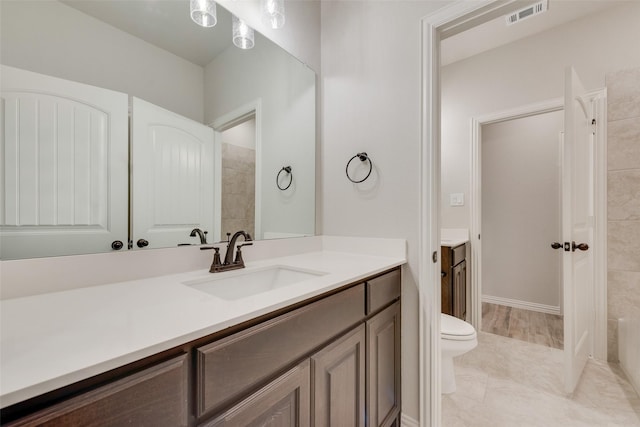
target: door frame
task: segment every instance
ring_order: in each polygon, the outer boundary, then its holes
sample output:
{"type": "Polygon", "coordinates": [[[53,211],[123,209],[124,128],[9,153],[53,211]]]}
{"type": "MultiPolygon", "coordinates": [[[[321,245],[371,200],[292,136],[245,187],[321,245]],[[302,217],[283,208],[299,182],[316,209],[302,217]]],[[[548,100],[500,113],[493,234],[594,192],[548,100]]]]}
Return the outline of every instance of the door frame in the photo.
{"type": "MultiPolygon", "coordinates": [[[[438,255],[440,248],[440,122],[441,118],[440,67],[440,43],[442,39],[534,3],[534,0],[525,3],[514,0],[483,0],[471,2],[461,0],[437,10],[421,19],[421,118],[420,141],[420,180],[418,257],[419,325],[419,382],[420,394],[419,411],[420,425],[435,427],[441,425],[441,391],[440,368],[441,363],[440,330],[441,291],[440,286],[440,261],[438,255]]],[[[597,206],[598,221],[605,224],[604,230],[601,226],[596,234],[600,237],[603,252],[594,254],[596,262],[604,268],[604,277],[596,276],[595,280],[604,280],[606,284],[606,204],[597,206]]],[[[596,183],[597,200],[606,199],[606,181],[596,183]]],[[[606,140],[606,121],[596,128],[602,141],[606,140]]],[[[598,148],[598,158],[606,160],[606,146],[602,144],[598,148]]],[[[606,285],[603,294],[596,295],[606,304],[606,285]]],[[[603,312],[596,313],[596,319],[603,315],[606,323],[606,306],[603,312]]],[[[606,105],[599,105],[599,111],[606,111],[606,105]]],[[[603,335],[600,330],[599,337],[604,336],[606,345],[606,327],[603,335]]],[[[603,343],[598,342],[595,348],[600,348],[603,343]]],[[[598,166],[598,175],[602,172],[598,166]]]]}
{"type": "MultiPolygon", "coordinates": [[[[595,322],[593,326],[594,340],[591,351],[594,357],[601,360],[607,360],[607,332],[606,245],[606,182],[607,176],[606,153],[606,88],[588,92],[586,101],[592,102],[594,115],[597,124],[595,134],[595,166],[594,197],[595,213],[593,249],[594,253],[594,299],[595,322]]],[[[472,296],[471,322],[478,331],[482,328],[482,243],[480,238],[481,232],[481,127],[485,125],[535,115],[564,110],[564,98],[561,97],[472,118],[471,123],[471,165],[470,198],[471,218],[470,233],[472,260],[471,265],[472,296]]]]}
{"type": "Polygon", "coordinates": [[[221,135],[222,132],[244,121],[250,115],[255,115],[255,151],[256,155],[255,164],[255,226],[253,239],[261,239],[262,233],[261,209],[262,193],[261,181],[262,167],[262,98],[257,98],[215,119],[208,125],[214,129],[214,161],[215,165],[214,180],[214,223],[216,227],[214,231],[213,241],[216,242],[222,239],[220,228],[221,220],[221,194],[222,190],[221,177],[222,170],[221,135]]]}

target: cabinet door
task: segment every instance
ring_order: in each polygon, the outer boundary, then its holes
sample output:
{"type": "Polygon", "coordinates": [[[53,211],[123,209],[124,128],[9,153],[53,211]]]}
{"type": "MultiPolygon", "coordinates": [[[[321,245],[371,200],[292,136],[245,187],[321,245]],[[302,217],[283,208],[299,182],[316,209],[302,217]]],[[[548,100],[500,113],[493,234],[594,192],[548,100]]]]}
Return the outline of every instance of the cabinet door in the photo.
{"type": "Polygon", "coordinates": [[[367,390],[367,411],[369,418],[369,426],[373,427],[384,426],[391,426],[398,414],[400,401],[400,303],[398,301],[366,322],[367,334],[368,359],[367,364],[368,385],[367,390]]]}
{"type": "Polygon", "coordinates": [[[310,362],[308,359],[249,396],[233,407],[211,421],[201,425],[205,427],[229,427],[233,426],[262,427],[308,427],[310,423],[310,362]]]}
{"type": "Polygon", "coordinates": [[[85,393],[8,425],[11,426],[58,426],[62,427],[75,426],[133,426],[166,427],[187,426],[188,413],[187,396],[187,355],[182,355],[92,391],[85,393]]]}
{"type": "Polygon", "coordinates": [[[464,261],[453,268],[453,284],[454,306],[453,315],[465,321],[466,313],[466,261],[464,261]]]}
{"type": "Polygon", "coordinates": [[[445,314],[452,315],[454,314],[453,305],[453,289],[452,284],[453,282],[451,265],[452,257],[451,248],[443,246],[441,250],[441,312],[445,314]]]}
{"type": "Polygon", "coordinates": [[[311,358],[313,381],[312,399],[313,403],[313,410],[312,417],[315,427],[334,426],[342,426],[365,427],[365,342],[366,338],[365,325],[362,324],[351,332],[323,349],[311,358]]]}

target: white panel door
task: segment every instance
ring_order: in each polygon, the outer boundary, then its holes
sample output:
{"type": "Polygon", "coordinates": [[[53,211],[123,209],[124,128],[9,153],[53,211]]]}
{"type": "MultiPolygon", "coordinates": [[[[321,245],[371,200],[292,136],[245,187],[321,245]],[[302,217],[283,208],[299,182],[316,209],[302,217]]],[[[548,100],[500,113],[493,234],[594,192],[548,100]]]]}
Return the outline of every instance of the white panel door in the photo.
{"type": "Polygon", "coordinates": [[[592,130],[592,109],[591,102],[587,100],[585,91],[574,69],[570,66],[565,72],[565,132],[563,156],[563,236],[565,244],[563,260],[564,290],[564,344],[565,366],[565,388],[567,393],[573,392],[579,380],[592,348],[594,317],[593,299],[594,261],[592,248],[594,231],[594,140],[592,130]]]}
{"type": "Polygon", "coordinates": [[[133,97],[132,122],[132,143],[131,204],[133,249],[138,249],[140,240],[147,240],[148,248],[176,246],[181,243],[200,243],[189,234],[193,228],[199,228],[212,234],[214,187],[214,150],[213,129],[142,100],[133,97]]]}
{"type": "Polygon", "coordinates": [[[103,252],[112,250],[112,242],[120,239],[126,246],[128,229],[127,214],[128,192],[128,100],[125,94],[2,65],[1,92],[2,99],[0,141],[3,155],[0,165],[0,258],[7,259],[103,252]]]}

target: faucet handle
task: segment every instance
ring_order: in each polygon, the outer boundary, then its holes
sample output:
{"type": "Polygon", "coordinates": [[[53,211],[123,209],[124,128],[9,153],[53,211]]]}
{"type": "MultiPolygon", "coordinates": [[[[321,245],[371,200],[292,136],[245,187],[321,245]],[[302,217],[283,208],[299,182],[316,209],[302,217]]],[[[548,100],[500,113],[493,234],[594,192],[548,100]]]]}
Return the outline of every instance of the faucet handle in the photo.
{"type": "Polygon", "coordinates": [[[221,270],[222,264],[220,255],[219,251],[220,247],[213,247],[210,249],[214,249],[215,253],[214,254],[213,260],[210,268],[210,272],[213,273],[221,270]]]}

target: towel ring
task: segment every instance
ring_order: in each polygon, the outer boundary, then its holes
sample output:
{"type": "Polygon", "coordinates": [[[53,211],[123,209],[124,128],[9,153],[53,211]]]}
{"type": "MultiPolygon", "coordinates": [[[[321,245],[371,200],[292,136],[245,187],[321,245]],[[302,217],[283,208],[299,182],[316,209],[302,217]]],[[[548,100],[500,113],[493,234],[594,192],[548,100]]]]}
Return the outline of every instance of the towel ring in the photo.
{"type": "Polygon", "coordinates": [[[291,172],[292,170],[291,166],[285,166],[279,171],[276,178],[276,182],[277,186],[281,191],[285,191],[286,190],[291,186],[293,177],[291,172]],[[279,183],[280,175],[283,171],[289,174],[290,178],[290,180],[287,186],[285,187],[281,187],[279,183]]]}
{"type": "Polygon", "coordinates": [[[348,162],[346,166],[345,170],[347,177],[351,182],[356,183],[361,183],[365,181],[371,174],[373,165],[371,160],[368,156],[366,152],[361,152],[363,153],[358,153],[351,158],[348,162]],[[350,177],[348,169],[351,162],[357,158],[363,162],[368,160],[369,162],[369,170],[367,174],[363,179],[359,180],[355,180],[350,177]]]}

